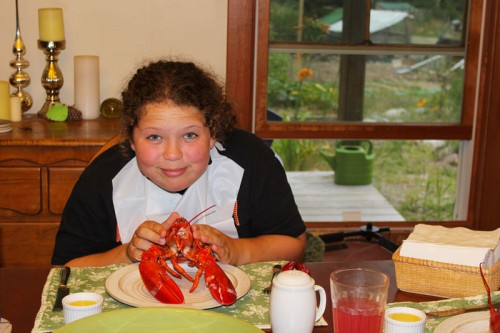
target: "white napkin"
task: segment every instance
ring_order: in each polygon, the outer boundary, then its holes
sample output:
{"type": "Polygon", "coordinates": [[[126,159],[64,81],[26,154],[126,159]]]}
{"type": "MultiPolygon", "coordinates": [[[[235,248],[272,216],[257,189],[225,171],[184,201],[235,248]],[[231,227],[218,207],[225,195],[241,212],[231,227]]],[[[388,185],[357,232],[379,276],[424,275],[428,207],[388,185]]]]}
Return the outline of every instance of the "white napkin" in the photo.
{"type": "Polygon", "coordinates": [[[500,248],[498,245],[500,238],[500,228],[492,231],[477,231],[461,227],[452,228],[448,228],[441,226],[418,224],[408,238],[404,241],[400,251],[401,256],[419,259],[429,260],[446,263],[478,267],[481,262],[485,262],[484,267],[491,267],[500,257],[500,248]]]}

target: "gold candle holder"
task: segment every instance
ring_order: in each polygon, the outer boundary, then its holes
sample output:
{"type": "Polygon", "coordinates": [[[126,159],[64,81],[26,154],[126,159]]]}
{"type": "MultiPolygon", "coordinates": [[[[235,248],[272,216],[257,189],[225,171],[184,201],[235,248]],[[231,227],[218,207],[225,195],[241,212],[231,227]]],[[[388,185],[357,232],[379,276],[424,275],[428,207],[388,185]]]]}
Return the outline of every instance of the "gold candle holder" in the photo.
{"type": "Polygon", "coordinates": [[[61,50],[64,50],[66,44],[65,40],[59,41],[46,41],[38,40],[38,48],[44,50],[47,63],[42,75],[41,82],[46,91],[47,96],[44,104],[38,113],[38,116],[47,119],[47,113],[50,105],[54,103],[60,102],[59,96],[59,92],[64,83],[63,75],[58,65],[58,56],[61,50]]]}
{"type": "Polygon", "coordinates": [[[19,20],[18,1],[16,0],[16,36],[13,47],[13,52],[16,58],[10,62],[10,66],[17,70],[10,76],[9,80],[10,84],[17,90],[10,95],[20,97],[22,112],[26,112],[32,107],[33,101],[32,97],[28,92],[23,90],[25,88],[30,84],[30,76],[23,70],[29,66],[29,62],[22,57],[26,54],[25,46],[21,36],[19,20]]]}

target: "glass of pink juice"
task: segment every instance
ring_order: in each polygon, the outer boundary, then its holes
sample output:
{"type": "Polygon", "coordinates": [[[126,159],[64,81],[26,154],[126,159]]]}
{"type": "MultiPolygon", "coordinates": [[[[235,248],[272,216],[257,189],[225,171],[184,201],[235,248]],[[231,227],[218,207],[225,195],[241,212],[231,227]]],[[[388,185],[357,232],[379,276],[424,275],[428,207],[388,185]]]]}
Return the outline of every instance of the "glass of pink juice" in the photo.
{"type": "Polygon", "coordinates": [[[383,326],[383,317],[386,305],[389,282],[388,276],[380,271],[370,269],[358,268],[353,269],[341,269],[331,273],[330,280],[334,327],[334,333],[381,333],[383,326]]]}

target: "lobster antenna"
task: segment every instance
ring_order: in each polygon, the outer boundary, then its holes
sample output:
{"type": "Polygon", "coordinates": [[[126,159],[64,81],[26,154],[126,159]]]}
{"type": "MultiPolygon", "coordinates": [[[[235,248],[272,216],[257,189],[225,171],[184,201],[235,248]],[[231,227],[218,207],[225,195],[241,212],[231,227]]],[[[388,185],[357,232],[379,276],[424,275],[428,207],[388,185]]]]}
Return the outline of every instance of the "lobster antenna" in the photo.
{"type": "Polygon", "coordinates": [[[213,205],[209,207],[199,213],[192,218],[188,223],[191,224],[191,222],[192,222],[198,217],[202,214],[214,207],[217,205],[213,205]]]}

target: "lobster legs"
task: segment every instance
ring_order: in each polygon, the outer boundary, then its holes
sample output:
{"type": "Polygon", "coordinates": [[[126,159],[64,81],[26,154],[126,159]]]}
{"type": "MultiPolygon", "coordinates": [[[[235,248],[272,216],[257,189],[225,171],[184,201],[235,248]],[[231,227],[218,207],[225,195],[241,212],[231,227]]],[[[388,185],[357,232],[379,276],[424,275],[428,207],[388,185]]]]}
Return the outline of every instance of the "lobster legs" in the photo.
{"type": "Polygon", "coordinates": [[[173,256],[169,258],[173,265],[174,269],[170,268],[163,257],[161,260],[163,264],[162,266],[170,273],[174,276],[181,279],[181,275],[185,277],[187,279],[192,282],[194,282],[194,279],[180,266],[176,257],[177,256],[173,256]]]}

